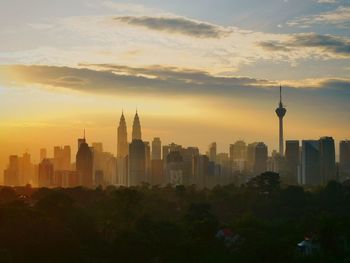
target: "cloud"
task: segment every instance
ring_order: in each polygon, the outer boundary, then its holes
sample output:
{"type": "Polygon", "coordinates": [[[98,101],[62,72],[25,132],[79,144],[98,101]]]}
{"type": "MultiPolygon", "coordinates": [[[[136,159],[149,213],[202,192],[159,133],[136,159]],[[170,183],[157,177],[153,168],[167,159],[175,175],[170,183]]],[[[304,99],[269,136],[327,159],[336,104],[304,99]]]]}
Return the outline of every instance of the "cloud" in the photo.
{"type": "Polygon", "coordinates": [[[334,25],[342,27],[346,27],[350,26],[350,6],[340,6],[336,9],[331,11],[320,13],[320,14],[303,17],[300,17],[293,20],[287,22],[287,25],[291,26],[304,27],[311,27],[312,25],[319,24],[327,24],[334,25]]]}
{"type": "Polygon", "coordinates": [[[0,66],[0,81],[7,80],[4,85],[41,85],[58,88],[64,88],[83,92],[118,95],[118,94],[149,95],[197,95],[195,96],[209,95],[220,96],[228,94],[233,94],[238,95],[244,91],[249,93],[256,89],[273,87],[278,85],[270,81],[244,77],[224,77],[214,76],[204,71],[195,70],[172,67],[153,66],[141,68],[134,68],[125,66],[102,64],[100,65],[84,65],[84,68],[63,67],[36,65],[27,66],[21,65],[6,65],[0,66]]]}
{"type": "Polygon", "coordinates": [[[139,16],[120,16],[113,19],[116,21],[130,25],[144,27],[153,30],[161,31],[163,32],[181,34],[197,38],[219,38],[226,35],[228,33],[224,29],[216,25],[211,24],[185,18],[181,17],[161,17],[139,16]]]}
{"type": "Polygon", "coordinates": [[[339,1],[335,0],[317,0],[318,3],[336,3],[339,1]]]}
{"type": "MultiPolygon", "coordinates": [[[[171,67],[152,66],[135,68],[121,65],[97,64],[86,64],[79,68],[36,65],[27,66],[21,65],[6,65],[0,66],[0,84],[21,86],[34,85],[40,85],[57,88],[62,88],[82,92],[113,95],[170,96],[168,95],[186,96],[190,95],[195,96],[218,96],[222,97],[259,96],[268,94],[276,88],[280,84],[274,81],[244,77],[236,77],[232,76],[228,77],[214,76],[204,71],[171,67]]],[[[350,86],[350,79],[334,79],[306,80],[308,81],[291,82],[285,81],[284,87],[293,89],[300,88],[315,90],[324,89],[338,91],[345,91],[349,94],[350,86]]]]}
{"type": "Polygon", "coordinates": [[[341,37],[329,35],[323,35],[312,33],[303,33],[301,34],[297,34],[292,36],[287,40],[283,42],[269,41],[262,42],[258,43],[259,46],[266,50],[274,52],[275,51],[280,51],[287,52],[301,48],[311,48],[318,49],[322,52],[331,54],[337,57],[350,57],[350,42],[348,39],[341,37]]]}

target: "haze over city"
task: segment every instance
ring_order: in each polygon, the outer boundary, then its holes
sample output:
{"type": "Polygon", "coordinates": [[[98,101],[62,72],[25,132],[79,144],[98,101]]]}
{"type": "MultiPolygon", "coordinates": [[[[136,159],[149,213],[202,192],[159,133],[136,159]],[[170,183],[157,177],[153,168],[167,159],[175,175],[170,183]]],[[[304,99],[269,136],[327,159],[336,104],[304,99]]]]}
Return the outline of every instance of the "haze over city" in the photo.
{"type": "Polygon", "coordinates": [[[145,139],[160,136],[165,143],[175,142],[187,146],[196,145],[204,152],[210,142],[216,141],[220,151],[228,151],[227,145],[238,139],[267,142],[271,151],[278,148],[276,117],[274,111],[278,101],[278,88],[281,83],[284,88],[284,102],[288,110],[285,120],[285,139],[317,138],[330,134],[338,141],[349,136],[349,51],[349,1],[285,1],[234,1],[230,0],[210,1],[132,1],[29,1],[2,1],[0,12],[0,93],[1,97],[0,110],[1,127],[0,132],[0,168],[4,169],[8,155],[29,151],[37,161],[40,147],[51,149],[54,145],[74,144],[85,128],[90,141],[102,141],[109,152],[116,153],[116,127],[122,108],[130,127],[136,107],[141,111],[145,139]]]}

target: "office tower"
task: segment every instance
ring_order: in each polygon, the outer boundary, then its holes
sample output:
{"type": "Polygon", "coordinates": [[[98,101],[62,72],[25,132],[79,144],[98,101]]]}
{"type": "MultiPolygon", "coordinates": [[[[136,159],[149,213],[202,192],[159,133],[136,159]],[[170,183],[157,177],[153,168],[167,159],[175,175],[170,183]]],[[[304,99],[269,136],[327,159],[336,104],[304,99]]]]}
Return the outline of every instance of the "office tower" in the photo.
{"type": "Polygon", "coordinates": [[[216,162],[217,149],[217,145],[216,142],[214,142],[209,145],[208,153],[209,161],[214,162],[216,162]]]}
{"type": "Polygon", "coordinates": [[[286,166],[285,177],[285,182],[288,184],[297,184],[298,180],[298,168],[300,164],[300,150],[299,141],[297,140],[290,140],[286,141],[285,162],[286,166]]]}
{"type": "Polygon", "coordinates": [[[254,173],[255,175],[259,175],[267,170],[268,149],[268,148],[263,142],[258,142],[255,147],[254,160],[254,173]]]}
{"type": "Polygon", "coordinates": [[[90,148],[86,142],[85,137],[83,142],[81,142],[80,146],[76,155],[76,170],[79,176],[80,185],[91,188],[93,185],[93,154],[90,148]]]}
{"type": "Polygon", "coordinates": [[[207,187],[207,183],[209,168],[209,160],[208,156],[204,155],[196,155],[198,156],[193,156],[192,163],[192,172],[194,184],[199,188],[203,188],[207,187]]]}
{"type": "Polygon", "coordinates": [[[31,162],[31,158],[30,154],[26,153],[24,153],[20,159],[19,157],[20,171],[20,182],[19,180],[20,185],[22,185],[31,184],[33,175],[33,166],[31,162]]]}
{"type": "Polygon", "coordinates": [[[117,161],[117,184],[123,186],[127,186],[129,185],[128,178],[128,156],[124,157],[126,158],[118,158],[117,161]]]}
{"type": "Polygon", "coordinates": [[[128,151],[127,132],[127,128],[125,118],[123,113],[122,111],[122,116],[121,116],[118,128],[117,140],[118,138],[117,145],[117,158],[124,158],[128,155],[128,151]]]}
{"type": "Polygon", "coordinates": [[[7,186],[18,186],[19,184],[19,165],[20,167],[19,161],[19,157],[15,155],[11,155],[10,157],[9,155],[9,164],[7,168],[4,172],[4,184],[7,186]]]}
{"type": "Polygon", "coordinates": [[[255,172],[254,171],[255,155],[255,148],[258,143],[256,142],[248,144],[247,149],[247,153],[246,157],[247,163],[247,170],[251,173],[255,172]]]}
{"type": "Polygon", "coordinates": [[[320,147],[319,145],[320,154],[321,172],[322,184],[326,185],[329,181],[333,180],[336,180],[336,169],[335,152],[335,148],[334,139],[331,137],[321,137],[319,141],[320,147]]]}
{"type": "Polygon", "coordinates": [[[279,105],[275,112],[276,112],[277,115],[279,119],[279,153],[282,157],[284,153],[284,147],[283,130],[283,119],[287,111],[283,106],[282,101],[282,89],[280,85],[280,100],[279,105]]]}
{"type": "Polygon", "coordinates": [[[320,164],[320,150],[319,148],[320,144],[318,140],[303,140],[302,143],[301,169],[299,179],[299,184],[306,185],[317,186],[322,183],[320,173],[321,173],[320,164]]]}
{"type": "Polygon", "coordinates": [[[41,187],[53,187],[54,185],[54,164],[48,159],[43,159],[39,165],[38,182],[38,186],[41,187]]]}
{"type": "Polygon", "coordinates": [[[160,138],[157,137],[153,139],[152,144],[152,160],[161,160],[161,142],[160,138]]]}
{"type": "Polygon", "coordinates": [[[174,151],[176,151],[180,152],[182,148],[182,146],[180,145],[174,144],[176,143],[171,143],[171,144],[163,146],[162,149],[162,159],[165,160],[166,160],[168,154],[174,151]]]}
{"type": "Polygon", "coordinates": [[[150,183],[151,169],[151,150],[150,143],[145,141],[144,143],[145,147],[145,167],[146,171],[145,178],[145,182],[150,183]]]}
{"type": "Polygon", "coordinates": [[[145,182],[146,166],[145,144],[144,144],[142,140],[134,139],[129,145],[128,171],[128,186],[135,186],[139,185],[143,182],[145,182]]]}
{"type": "Polygon", "coordinates": [[[141,127],[139,118],[137,110],[136,112],[133,123],[132,130],[132,140],[140,140],[142,139],[141,132],[141,127]]]}
{"type": "Polygon", "coordinates": [[[245,142],[241,140],[237,141],[235,143],[230,145],[230,158],[231,160],[244,159],[246,158],[247,150],[247,146],[245,142]]]}
{"type": "Polygon", "coordinates": [[[105,167],[104,168],[104,172],[105,178],[104,176],[105,184],[110,185],[114,185],[118,184],[117,171],[117,157],[116,159],[113,155],[106,159],[105,167]]]}
{"type": "Polygon", "coordinates": [[[183,169],[183,159],[179,151],[173,151],[168,154],[166,161],[166,167],[165,169],[166,173],[166,177],[169,183],[172,185],[176,186],[180,185],[184,185],[186,184],[186,180],[184,176],[183,169]]]}
{"type": "Polygon", "coordinates": [[[48,158],[47,157],[47,149],[45,148],[41,148],[40,151],[40,162],[44,159],[48,158]]]}
{"type": "Polygon", "coordinates": [[[344,140],[340,142],[339,147],[340,151],[339,162],[340,176],[341,181],[349,180],[350,178],[350,141],[348,140],[344,140]]]}
{"type": "Polygon", "coordinates": [[[246,169],[247,151],[247,146],[245,142],[241,140],[237,141],[233,144],[231,144],[229,149],[230,155],[230,159],[232,163],[232,171],[237,171],[241,172],[246,169]]]}
{"type": "Polygon", "coordinates": [[[84,132],[84,138],[78,138],[78,145],[77,149],[79,149],[82,143],[85,143],[85,129],[84,132]]]}
{"type": "Polygon", "coordinates": [[[53,160],[54,170],[56,171],[60,170],[64,170],[63,167],[63,151],[61,147],[59,146],[55,146],[54,149],[54,162],[53,160]]]}

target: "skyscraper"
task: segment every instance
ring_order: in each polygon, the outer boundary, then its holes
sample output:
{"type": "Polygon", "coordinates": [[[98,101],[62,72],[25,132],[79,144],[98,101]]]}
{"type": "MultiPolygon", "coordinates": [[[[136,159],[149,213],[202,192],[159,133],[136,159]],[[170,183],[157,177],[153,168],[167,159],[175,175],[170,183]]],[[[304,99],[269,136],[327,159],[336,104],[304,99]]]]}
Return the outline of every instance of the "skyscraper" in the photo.
{"type": "Polygon", "coordinates": [[[92,187],[93,185],[93,156],[92,152],[86,141],[84,137],[84,141],[81,141],[79,149],[76,156],[76,169],[78,173],[80,180],[80,184],[85,187],[92,187]]]}
{"type": "Polygon", "coordinates": [[[136,186],[146,181],[145,174],[146,176],[146,151],[144,142],[142,140],[134,139],[129,145],[128,171],[128,186],[136,186]]]}
{"type": "Polygon", "coordinates": [[[319,145],[320,153],[320,162],[321,166],[320,168],[321,170],[322,184],[326,184],[330,181],[332,180],[336,180],[336,169],[335,152],[335,148],[334,139],[331,137],[321,137],[319,141],[320,147],[319,145]]]}
{"type": "Polygon", "coordinates": [[[140,140],[142,139],[141,132],[141,127],[139,118],[137,110],[136,112],[133,123],[132,132],[132,140],[140,140]]]}
{"type": "Polygon", "coordinates": [[[214,162],[216,162],[217,149],[217,145],[216,142],[214,142],[209,145],[208,153],[209,161],[214,162]]]}
{"type": "Polygon", "coordinates": [[[20,182],[19,177],[19,165],[20,167],[19,161],[19,157],[16,155],[11,155],[9,158],[9,164],[7,168],[4,172],[4,184],[8,186],[18,186],[20,182]]]}
{"type": "Polygon", "coordinates": [[[38,186],[41,187],[53,187],[54,185],[54,164],[48,159],[43,159],[39,165],[38,180],[38,186]]]}
{"type": "Polygon", "coordinates": [[[339,165],[340,171],[341,181],[344,181],[350,179],[350,141],[348,140],[344,140],[340,142],[339,146],[340,150],[340,154],[339,165]]]}
{"type": "Polygon", "coordinates": [[[268,149],[267,145],[262,142],[260,142],[255,146],[254,171],[255,175],[258,175],[264,172],[266,172],[267,168],[268,153],[268,149]]]}
{"type": "Polygon", "coordinates": [[[283,130],[283,118],[285,115],[287,111],[283,106],[282,101],[282,89],[280,85],[280,100],[279,105],[275,112],[276,112],[277,115],[279,119],[279,152],[282,157],[284,153],[284,147],[283,130]]]}
{"type": "Polygon", "coordinates": [[[300,150],[299,141],[297,140],[288,140],[290,141],[286,141],[286,146],[285,157],[286,167],[285,182],[289,184],[297,184],[298,174],[298,167],[300,163],[300,150]]]}
{"type": "Polygon", "coordinates": [[[233,160],[240,159],[244,159],[246,158],[247,146],[245,142],[241,140],[237,141],[233,144],[230,145],[230,159],[233,160]]]}
{"type": "Polygon", "coordinates": [[[320,150],[319,148],[320,144],[318,140],[303,140],[302,143],[301,169],[301,171],[299,178],[299,184],[306,185],[312,185],[316,186],[321,184],[320,167],[320,150]]]}
{"type": "Polygon", "coordinates": [[[157,137],[153,139],[152,144],[152,160],[161,160],[161,142],[160,138],[157,137]]]}
{"type": "Polygon", "coordinates": [[[127,128],[125,118],[123,112],[122,113],[118,127],[118,131],[117,154],[117,158],[124,158],[128,155],[128,151],[127,132],[127,128]]]}

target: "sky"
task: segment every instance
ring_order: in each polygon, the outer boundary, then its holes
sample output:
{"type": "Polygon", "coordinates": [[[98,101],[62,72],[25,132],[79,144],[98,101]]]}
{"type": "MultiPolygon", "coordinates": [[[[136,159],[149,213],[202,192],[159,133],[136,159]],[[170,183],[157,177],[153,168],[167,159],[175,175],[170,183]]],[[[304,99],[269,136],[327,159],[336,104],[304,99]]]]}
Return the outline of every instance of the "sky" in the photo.
{"type": "Polygon", "coordinates": [[[9,154],[21,154],[27,150],[37,161],[40,148],[47,147],[51,155],[53,146],[71,144],[75,153],[77,138],[82,136],[85,128],[88,142],[103,142],[105,150],[116,154],[116,131],[122,109],[125,113],[130,135],[133,117],[137,108],[140,116],[144,140],[149,141],[154,137],[161,137],[163,143],[175,142],[184,146],[198,146],[203,153],[210,143],[216,141],[220,151],[227,152],[230,144],[241,138],[247,142],[262,141],[267,143],[270,151],[277,149],[278,120],[274,112],[279,100],[279,85],[283,85],[283,99],[287,109],[285,120],[285,139],[316,139],[322,136],[332,136],[338,141],[350,137],[350,0],[136,0],[130,1],[104,0],[0,0],[0,169],[4,169],[9,154]]]}

